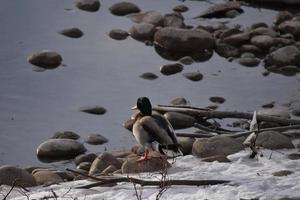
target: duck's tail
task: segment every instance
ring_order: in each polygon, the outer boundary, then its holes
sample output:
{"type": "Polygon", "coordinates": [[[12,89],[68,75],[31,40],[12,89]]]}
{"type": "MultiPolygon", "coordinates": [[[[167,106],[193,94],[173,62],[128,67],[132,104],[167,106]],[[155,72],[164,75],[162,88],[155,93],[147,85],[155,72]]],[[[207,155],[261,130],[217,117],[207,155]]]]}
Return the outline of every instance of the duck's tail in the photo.
{"type": "Polygon", "coordinates": [[[167,144],[169,145],[164,144],[160,144],[156,142],[154,142],[153,141],[152,146],[155,151],[161,152],[160,153],[167,156],[168,157],[172,158],[180,156],[183,156],[183,154],[181,150],[180,149],[181,145],[179,144],[167,144]]]}

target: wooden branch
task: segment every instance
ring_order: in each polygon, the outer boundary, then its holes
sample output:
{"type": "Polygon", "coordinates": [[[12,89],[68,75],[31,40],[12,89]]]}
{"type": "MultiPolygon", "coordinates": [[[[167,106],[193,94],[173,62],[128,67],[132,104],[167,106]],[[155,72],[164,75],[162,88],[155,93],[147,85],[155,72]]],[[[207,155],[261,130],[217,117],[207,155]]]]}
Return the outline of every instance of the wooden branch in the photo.
{"type": "Polygon", "coordinates": [[[198,128],[205,131],[212,132],[220,134],[229,134],[234,132],[224,131],[218,130],[209,128],[198,123],[194,123],[194,127],[198,128]]]}
{"type": "Polygon", "coordinates": [[[176,133],[176,136],[179,137],[188,137],[203,138],[209,138],[214,136],[216,135],[211,134],[195,133],[176,133]]]}
{"type": "MultiPolygon", "coordinates": [[[[185,108],[172,106],[172,107],[155,106],[153,109],[154,110],[161,113],[170,112],[177,112],[189,115],[196,117],[200,117],[208,119],[213,118],[223,119],[224,118],[233,118],[252,119],[253,113],[249,113],[233,111],[220,111],[208,110],[189,108],[185,108]]],[[[300,120],[290,119],[288,119],[277,117],[266,115],[257,115],[257,120],[260,121],[274,122],[279,124],[282,125],[300,125],[300,120]]]]}
{"type": "MultiPolygon", "coordinates": [[[[111,177],[110,179],[104,178],[100,178],[87,175],[83,174],[80,172],[74,170],[68,169],[66,170],[71,172],[79,174],[98,181],[98,182],[78,187],[76,188],[82,188],[86,189],[98,186],[122,182],[126,182],[131,183],[138,184],[142,186],[159,186],[161,185],[161,181],[149,181],[135,178],[125,177],[111,177]]],[[[228,183],[231,181],[223,180],[168,180],[166,184],[169,186],[174,185],[186,185],[193,186],[212,185],[228,183]]]]}

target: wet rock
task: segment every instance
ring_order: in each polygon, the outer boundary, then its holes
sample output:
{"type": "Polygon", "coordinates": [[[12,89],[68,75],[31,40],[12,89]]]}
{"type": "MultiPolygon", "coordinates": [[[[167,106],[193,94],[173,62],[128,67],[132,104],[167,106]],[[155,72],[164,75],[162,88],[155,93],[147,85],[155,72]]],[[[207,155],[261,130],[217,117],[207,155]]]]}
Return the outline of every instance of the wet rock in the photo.
{"type": "Polygon", "coordinates": [[[300,154],[298,153],[292,153],[294,154],[289,154],[288,157],[290,160],[300,160],[300,154]]]}
{"type": "Polygon", "coordinates": [[[279,48],[279,49],[273,52],[267,57],[265,63],[269,66],[273,65],[280,66],[295,65],[299,65],[300,61],[300,52],[298,48],[294,46],[287,46],[285,47],[279,48]]]}
{"type": "Polygon", "coordinates": [[[273,108],[275,104],[275,102],[273,101],[269,103],[267,103],[262,105],[263,108],[273,108]]]}
{"type": "Polygon", "coordinates": [[[82,162],[78,165],[77,166],[76,168],[79,169],[87,171],[89,171],[92,163],[90,162],[82,162]]]}
{"type": "Polygon", "coordinates": [[[187,72],[189,73],[184,73],[183,76],[184,76],[188,79],[192,81],[199,81],[203,79],[203,74],[202,74],[199,72],[187,72]]]}
{"type": "Polygon", "coordinates": [[[277,37],[279,34],[274,30],[270,28],[264,27],[261,27],[257,28],[251,31],[251,35],[253,36],[258,35],[265,35],[275,38],[273,37],[277,37]]]}
{"type": "Polygon", "coordinates": [[[190,9],[186,6],[184,5],[177,5],[179,6],[175,6],[173,9],[173,11],[177,12],[181,12],[182,14],[182,12],[186,12],[190,9]]]}
{"type": "Polygon", "coordinates": [[[147,23],[151,24],[155,26],[163,26],[163,16],[160,12],[154,11],[148,11],[148,12],[136,14],[131,14],[133,15],[128,16],[133,22],[138,23],[147,23]]]}
{"type": "Polygon", "coordinates": [[[192,152],[193,142],[194,144],[195,138],[187,137],[177,137],[178,141],[178,142],[181,146],[180,150],[182,151],[183,155],[190,155],[192,152]]]}
{"type": "Polygon", "coordinates": [[[244,33],[241,33],[232,35],[223,39],[223,43],[224,42],[233,46],[240,46],[244,44],[248,43],[248,42],[250,39],[250,33],[246,33],[248,32],[244,33]]]}
{"type": "Polygon", "coordinates": [[[298,67],[294,65],[286,65],[288,66],[283,66],[278,68],[278,72],[287,76],[292,76],[296,75],[296,73],[300,72],[300,67],[298,67]]]}
{"type": "Polygon", "coordinates": [[[170,104],[175,105],[188,105],[189,103],[190,102],[183,97],[178,97],[174,99],[170,102],[170,104]]]}
{"type": "Polygon", "coordinates": [[[285,176],[289,175],[293,173],[293,171],[287,170],[280,170],[282,171],[277,171],[272,173],[273,176],[285,176]]]}
{"type": "Polygon", "coordinates": [[[155,74],[150,72],[145,72],[147,73],[143,73],[143,74],[139,76],[142,78],[148,80],[154,80],[158,78],[159,77],[155,74]]]}
{"type": "Polygon", "coordinates": [[[25,187],[29,187],[36,186],[36,182],[33,176],[25,170],[20,168],[9,165],[2,165],[0,168],[0,185],[2,185],[3,184],[12,186],[15,180],[18,179],[18,183],[23,186],[25,187]]]}
{"type": "Polygon", "coordinates": [[[201,23],[203,24],[197,26],[197,29],[201,29],[211,33],[215,32],[219,30],[223,31],[222,32],[226,29],[229,28],[225,25],[223,24],[225,23],[222,23],[214,21],[206,21],[206,23],[205,24],[201,23]]]}
{"type": "Polygon", "coordinates": [[[251,44],[252,44],[256,46],[261,49],[268,49],[274,44],[274,40],[271,36],[265,35],[258,35],[251,38],[251,44]]]}
{"type": "Polygon", "coordinates": [[[241,144],[235,140],[229,137],[223,136],[214,136],[214,137],[207,139],[208,138],[202,139],[198,139],[194,142],[192,151],[195,156],[203,158],[212,156],[221,155],[227,156],[227,155],[235,153],[240,151],[244,148],[242,144],[241,144]]]}
{"type": "Polygon", "coordinates": [[[109,165],[108,167],[103,170],[101,174],[106,175],[112,174],[114,172],[118,170],[118,168],[113,165],[109,165]]]}
{"type": "Polygon", "coordinates": [[[256,141],[256,145],[268,149],[281,149],[286,148],[291,149],[289,148],[294,148],[294,146],[292,143],[290,138],[279,133],[280,132],[272,131],[267,131],[263,132],[260,132],[256,141]]]}
{"type": "Polygon", "coordinates": [[[233,35],[242,33],[242,31],[236,28],[228,28],[230,29],[225,29],[220,35],[220,39],[224,39],[225,38],[233,35]]]}
{"type": "Polygon", "coordinates": [[[74,173],[63,171],[55,171],[54,173],[61,177],[63,181],[73,181],[75,177],[76,176],[72,174],[74,173]]]}
{"type": "Polygon", "coordinates": [[[120,29],[114,29],[110,31],[108,35],[113,39],[118,40],[122,40],[126,39],[129,35],[130,34],[125,31],[120,29]]]}
{"type": "Polygon", "coordinates": [[[88,114],[102,115],[106,113],[106,109],[104,107],[100,106],[84,106],[86,107],[82,107],[79,109],[81,112],[90,113],[88,114]]]}
{"type": "Polygon", "coordinates": [[[204,162],[212,162],[216,161],[221,162],[231,162],[226,156],[222,155],[214,155],[216,156],[211,156],[200,159],[204,162]]]}
{"type": "Polygon", "coordinates": [[[65,131],[61,132],[57,132],[50,138],[55,139],[71,139],[76,140],[80,138],[80,136],[74,132],[70,131],[65,131]]]}
{"type": "Polygon", "coordinates": [[[207,108],[211,110],[215,110],[218,109],[219,106],[216,104],[211,104],[205,107],[206,108],[207,108]]]}
{"type": "Polygon", "coordinates": [[[82,37],[84,33],[79,29],[77,28],[69,28],[59,31],[59,33],[65,36],[72,38],[78,38],[82,37]]]}
{"type": "Polygon", "coordinates": [[[258,65],[260,63],[260,59],[256,58],[244,57],[245,58],[240,58],[238,61],[238,63],[244,66],[250,67],[254,67],[258,65]]]}
{"type": "Polygon", "coordinates": [[[108,139],[103,136],[99,134],[90,134],[86,140],[86,143],[93,145],[97,145],[107,143],[108,141],[108,139]]]}
{"type": "Polygon", "coordinates": [[[42,169],[45,167],[36,166],[32,166],[30,165],[23,168],[23,169],[27,171],[28,173],[32,174],[33,171],[37,169],[42,169]]]}
{"type": "Polygon", "coordinates": [[[82,10],[91,12],[95,12],[99,10],[101,4],[100,4],[99,0],[81,0],[76,3],[76,7],[82,10]]]}
{"type": "Polygon", "coordinates": [[[37,151],[37,156],[43,158],[63,158],[74,157],[77,155],[84,153],[86,150],[84,146],[80,143],[75,140],[69,139],[49,139],[38,146],[37,151]]]}
{"type": "Polygon", "coordinates": [[[210,97],[209,99],[211,102],[219,104],[223,104],[226,100],[225,98],[217,96],[212,96],[214,97],[210,97]]]}
{"type": "Polygon", "coordinates": [[[54,69],[61,65],[63,59],[62,59],[61,55],[54,51],[48,50],[42,50],[42,51],[34,53],[27,58],[27,61],[33,65],[40,67],[44,69],[54,69]]]}
{"type": "Polygon", "coordinates": [[[159,158],[153,157],[149,160],[140,162],[137,162],[138,158],[139,157],[132,157],[134,158],[130,158],[123,163],[122,168],[122,173],[136,173],[149,172],[153,172],[163,170],[170,167],[171,166],[166,159],[159,158]]]}
{"type": "Polygon", "coordinates": [[[225,43],[219,42],[216,43],[216,47],[215,49],[216,53],[222,57],[226,58],[233,57],[238,57],[240,54],[239,49],[231,45],[225,43]]]}
{"type": "Polygon", "coordinates": [[[198,16],[196,17],[209,18],[222,18],[227,16],[225,15],[228,11],[235,10],[239,12],[240,13],[244,12],[243,11],[241,7],[239,2],[228,2],[226,3],[216,4],[208,8],[208,9],[198,16]]]}
{"type": "Polygon", "coordinates": [[[119,2],[114,4],[109,8],[109,9],[112,14],[119,16],[123,16],[134,13],[138,13],[140,12],[140,8],[136,5],[132,3],[128,2],[119,2]]]}
{"type": "Polygon", "coordinates": [[[110,165],[113,165],[117,167],[117,168],[121,168],[121,162],[116,159],[112,154],[105,152],[104,153],[96,158],[93,162],[89,172],[89,175],[92,175],[100,173],[106,168],[110,165]]]}
{"type": "Polygon", "coordinates": [[[47,170],[42,170],[33,174],[35,180],[38,185],[48,185],[55,184],[63,182],[63,180],[60,176],[56,174],[51,171],[47,170]]]}
{"type": "Polygon", "coordinates": [[[293,16],[290,12],[286,11],[282,11],[278,12],[278,13],[273,20],[273,23],[276,25],[278,25],[285,21],[292,19],[292,15],[293,16]]]}
{"type": "Polygon", "coordinates": [[[299,38],[300,36],[300,21],[296,21],[290,20],[292,21],[286,21],[282,23],[278,26],[279,30],[283,33],[288,33],[292,34],[295,38],[299,38]]]}
{"type": "Polygon", "coordinates": [[[154,39],[157,44],[161,47],[170,51],[181,52],[179,51],[188,52],[200,52],[206,50],[212,50],[214,47],[215,42],[211,34],[203,30],[199,29],[192,30],[169,27],[165,27],[167,28],[162,28],[158,30],[155,34],[154,39]]]}
{"type": "Polygon", "coordinates": [[[164,17],[164,23],[163,21],[164,27],[168,27],[183,28],[185,27],[184,20],[183,16],[179,13],[172,13],[170,14],[166,14],[164,17]]]}
{"type": "Polygon", "coordinates": [[[167,64],[160,67],[160,72],[165,75],[170,75],[178,73],[182,71],[183,69],[183,65],[182,65],[179,63],[176,63],[172,64],[167,64]]]}
{"type": "Polygon", "coordinates": [[[291,118],[288,112],[284,110],[278,109],[263,109],[261,110],[260,110],[256,113],[259,115],[267,115],[272,116],[279,117],[287,119],[290,119],[291,118]]]}
{"type": "Polygon", "coordinates": [[[224,15],[225,17],[230,18],[234,18],[240,15],[242,13],[240,11],[233,9],[234,10],[227,11],[224,15]]]}
{"type": "Polygon", "coordinates": [[[137,40],[142,41],[148,40],[152,41],[155,33],[156,31],[156,29],[154,25],[147,23],[140,23],[132,26],[129,31],[131,37],[137,40]]]}
{"type": "Polygon", "coordinates": [[[75,164],[78,165],[83,162],[91,162],[91,163],[96,159],[97,155],[93,153],[88,153],[90,154],[86,154],[78,155],[74,160],[75,164]]]}
{"type": "Polygon", "coordinates": [[[195,122],[196,122],[195,118],[189,115],[184,114],[176,112],[168,112],[164,114],[164,115],[169,122],[170,122],[174,129],[180,129],[192,127],[195,122]]]}
{"type": "Polygon", "coordinates": [[[240,52],[242,53],[247,52],[252,53],[256,55],[261,55],[263,53],[261,49],[256,46],[249,44],[244,44],[246,45],[242,45],[240,48],[240,52]]]}
{"type": "Polygon", "coordinates": [[[259,22],[252,24],[251,27],[252,30],[263,27],[266,28],[268,28],[268,25],[266,23],[262,22],[259,22]]]}
{"type": "Polygon", "coordinates": [[[189,56],[184,56],[186,57],[182,57],[179,61],[181,63],[185,65],[190,65],[194,63],[194,62],[193,58],[189,56]]]}

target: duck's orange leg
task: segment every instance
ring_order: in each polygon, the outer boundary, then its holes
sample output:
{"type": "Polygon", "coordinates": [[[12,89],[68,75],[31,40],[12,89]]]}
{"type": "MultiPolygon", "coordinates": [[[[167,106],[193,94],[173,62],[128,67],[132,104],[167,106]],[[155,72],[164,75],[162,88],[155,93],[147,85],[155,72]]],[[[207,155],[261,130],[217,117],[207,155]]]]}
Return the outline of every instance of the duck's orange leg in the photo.
{"type": "Polygon", "coordinates": [[[150,150],[146,149],[145,150],[144,156],[138,159],[137,162],[140,162],[150,160],[151,157],[149,155],[149,151],[150,150]]]}

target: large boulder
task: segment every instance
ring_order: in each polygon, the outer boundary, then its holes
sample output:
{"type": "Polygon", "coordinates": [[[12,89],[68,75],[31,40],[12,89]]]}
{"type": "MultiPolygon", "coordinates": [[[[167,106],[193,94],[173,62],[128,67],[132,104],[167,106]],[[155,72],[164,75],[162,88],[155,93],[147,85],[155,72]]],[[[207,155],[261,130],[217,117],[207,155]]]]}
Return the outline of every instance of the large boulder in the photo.
{"type": "Polygon", "coordinates": [[[29,187],[36,186],[36,182],[34,178],[30,173],[23,169],[16,167],[8,165],[4,165],[0,167],[0,185],[4,184],[7,185],[13,185],[16,180],[18,184],[23,186],[25,187],[29,187]]]}
{"type": "Polygon", "coordinates": [[[62,59],[61,55],[54,51],[48,50],[44,50],[34,53],[27,58],[28,62],[32,64],[33,65],[40,67],[44,69],[52,69],[56,68],[60,65],[61,65],[63,59],[62,59]]]}
{"type": "Polygon", "coordinates": [[[226,136],[214,136],[214,137],[207,139],[206,138],[202,139],[198,139],[194,142],[192,151],[195,156],[203,158],[213,156],[219,155],[223,155],[226,156],[240,151],[244,148],[242,144],[231,138],[226,136]]]}
{"type": "Polygon", "coordinates": [[[177,137],[178,141],[178,142],[180,145],[181,146],[180,149],[182,151],[183,155],[188,155],[192,153],[192,151],[193,143],[195,142],[195,138],[189,137],[177,137]]]}
{"type": "Polygon", "coordinates": [[[199,29],[195,29],[193,30],[177,28],[169,27],[165,27],[167,28],[162,28],[157,31],[154,36],[154,40],[157,45],[165,49],[170,51],[181,52],[200,52],[206,50],[212,50],[214,47],[215,43],[214,39],[212,35],[206,31],[199,29]]]}
{"type": "Polygon", "coordinates": [[[163,26],[164,17],[163,16],[160,12],[154,11],[148,11],[144,13],[132,14],[128,16],[133,22],[138,23],[147,23],[151,24],[155,26],[163,26]]]}
{"type": "Polygon", "coordinates": [[[259,133],[256,141],[256,145],[264,148],[271,149],[281,149],[286,148],[290,149],[291,148],[295,148],[290,138],[275,131],[267,131],[259,133]]]}
{"type": "Polygon", "coordinates": [[[50,158],[54,159],[74,157],[77,155],[84,153],[87,149],[82,144],[75,140],[71,139],[49,139],[38,146],[37,151],[37,156],[41,158],[50,158]]]}
{"type": "Polygon", "coordinates": [[[280,48],[277,50],[271,53],[266,59],[266,64],[270,66],[274,65],[279,66],[295,65],[299,65],[300,61],[300,52],[298,48],[294,46],[290,45],[291,46],[287,46],[280,48]]]}
{"type": "Polygon", "coordinates": [[[93,162],[89,172],[89,175],[99,174],[100,173],[110,165],[114,165],[116,168],[120,169],[122,164],[121,163],[118,159],[111,154],[107,152],[104,152],[104,153],[97,157],[93,162]]]}
{"type": "Polygon", "coordinates": [[[176,112],[168,112],[164,114],[165,118],[169,121],[174,129],[180,129],[192,127],[196,121],[195,118],[189,115],[184,114],[176,112]]]}
{"type": "Polygon", "coordinates": [[[132,13],[136,13],[140,12],[140,8],[136,5],[130,2],[120,2],[113,4],[109,9],[112,14],[119,16],[124,16],[132,13]]]}
{"type": "Polygon", "coordinates": [[[300,36],[300,21],[292,20],[288,21],[286,21],[282,23],[278,26],[279,30],[283,33],[289,33],[293,35],[294,37],[299,38],[300,36]]]}

